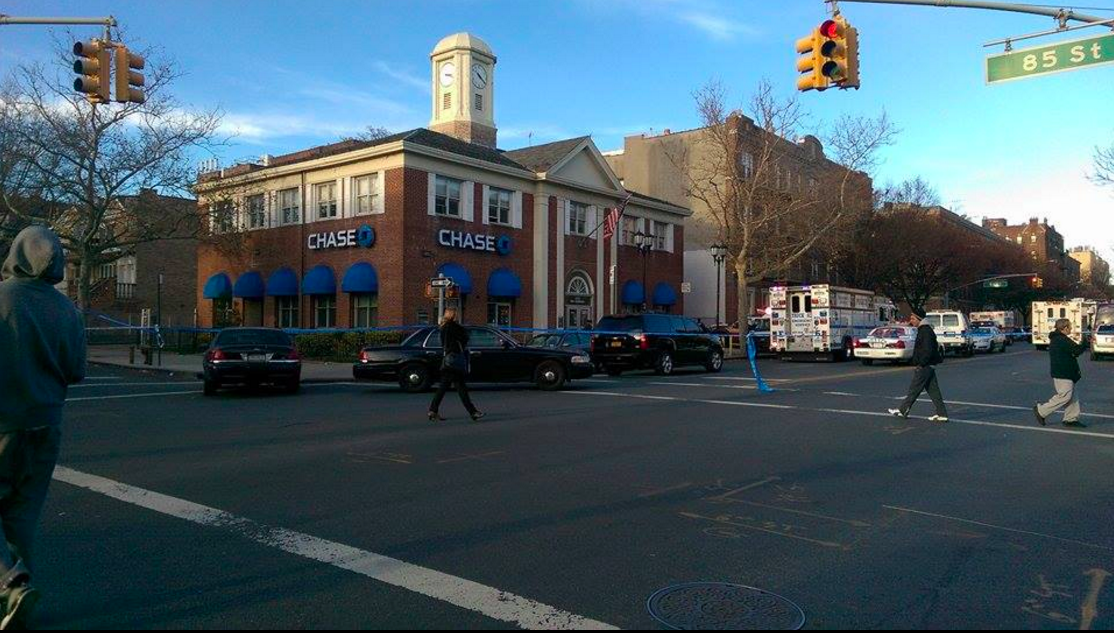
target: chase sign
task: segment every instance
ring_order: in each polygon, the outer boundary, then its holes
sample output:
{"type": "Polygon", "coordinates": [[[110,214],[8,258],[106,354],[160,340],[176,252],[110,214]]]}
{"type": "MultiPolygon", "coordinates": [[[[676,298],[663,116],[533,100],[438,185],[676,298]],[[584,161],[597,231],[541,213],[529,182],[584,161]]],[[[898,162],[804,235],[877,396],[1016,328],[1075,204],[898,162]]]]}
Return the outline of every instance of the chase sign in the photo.
{"type": "Polygon", "coordinates": [[[486,252],[493,252],[503,256],[509,255],[512,248],[512,241],[510,237],[505,235],[499,236],[461,232],[447,229],[441,229],[438,234],[438,243],[443,247],[486,252]]]}
{"type": "Polygon", "coordinates": [[[374,246],[376,239],[376,234],[373,228],[368,225],[364,225],[357,229],[351,229],[332,232],[310,234],[307,239],[307,246],[309,250],[319,250],[362,247],[367,248],[374,246]]]}

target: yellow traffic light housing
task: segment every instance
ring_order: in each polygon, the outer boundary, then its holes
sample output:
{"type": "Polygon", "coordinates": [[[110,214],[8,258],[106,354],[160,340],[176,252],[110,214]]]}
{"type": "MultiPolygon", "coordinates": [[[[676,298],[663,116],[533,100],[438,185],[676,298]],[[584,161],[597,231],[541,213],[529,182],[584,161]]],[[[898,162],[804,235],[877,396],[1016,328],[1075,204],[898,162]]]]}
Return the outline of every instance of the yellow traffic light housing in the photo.
{"type": "Polygon", "coordinates": [[[115,83],[116,101],[120,103],[145,103],[145,93],[141,89],[144,85],[145,80],[143,74],[132,70],[142,70],[146,64],[143,57],[128,51],[127,46],[117,45],[115,55],[115,83]]]}
{"type": "Polygon", "coordinates": [[[860,89],[859,60],[859,51],[858,32],[856,28],[848,25],[846,29],[845,39],[846,55],[846,71],[847,79],[839,86],[844,89],[851,88],[860,89]]]}
{"type": "Polygon", "coordinates": [[[800,56],[797,62],[797,71],[799,75],[796,88],[800,91],[816,90],[823,91],[829,87],[830,81],[823,75],[823,64],[821,52],[824,41],[820,29],[814,29],[810,35],[798,40],[796,44],[796,51],[800,56]]]}
{"type": "Polygon", "coordinates": [[[107,42],[97,39],[84,42],[76,42],[73,47],[73,54],[79,58],[73,63],[73,70],[80,76],[74,80],[74,89],[79,92],[84,93],[90,102],[96,104],[109,102],[111,98],[110,91],[110,73],[111,53],[107,42]]]}

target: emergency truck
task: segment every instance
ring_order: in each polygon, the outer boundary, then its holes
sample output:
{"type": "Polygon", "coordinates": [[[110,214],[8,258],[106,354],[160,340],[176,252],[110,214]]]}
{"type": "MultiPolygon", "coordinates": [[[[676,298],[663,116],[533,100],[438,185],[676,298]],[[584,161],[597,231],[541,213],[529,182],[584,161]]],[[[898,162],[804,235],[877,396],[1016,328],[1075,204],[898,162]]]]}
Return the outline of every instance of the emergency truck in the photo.
{"type": "Polygon", "coordinates": [[[1049,336],[1055,329],[1056,322],[1060,319],[1068,319],[1073,325],[1071,337],[1077,343],[1081,343],[1085,340],[1089,340],[1090,336],[1098,310],[1098,302],[1079,299],[1062,301],[1034,302],[1032,306],[1032,341],[1035,347],[1042,350],[1047,349],[1049,345],[1049,336]]]}
{"type": "Polygon", "coordinates": [[[800,359],[843,361],[853,357],[855,339],[867,336],[873,329],[896,322],[897,310],[892,302],[869,291],[826,285],[782,286],[771,288],[771,351],[783,360],[800,359]]]}
{"type": "Polygon", "coordinates": [[[1022,326],[1023,324],[1019,313],[1015,311],[990,311],[986,312],[973,312],[969,314],[969,320],[972,324],[987,323],[993,322],[996,327],[1005,331],[1009,329],[1022,326]]]}

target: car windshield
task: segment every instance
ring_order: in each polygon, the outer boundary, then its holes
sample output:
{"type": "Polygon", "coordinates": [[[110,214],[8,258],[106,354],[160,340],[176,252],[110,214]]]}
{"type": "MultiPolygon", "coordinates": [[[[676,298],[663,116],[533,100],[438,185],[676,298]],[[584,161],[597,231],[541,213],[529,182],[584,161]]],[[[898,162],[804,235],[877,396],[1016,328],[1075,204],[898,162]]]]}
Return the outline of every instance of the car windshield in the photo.
{"type": "Polygon", "coordinates": [[[939,314],[929,314],[924,321],[935,328],[946,327],[959,327],[960,323],[958,315],[952,314],[941,315],[939,314]]]}
{"type": "Polygon", "coordinates": [[[597,330],[605,332],[638,332],[643,330],[643,319],[639,316],[628,316],[626,317],[605,317],[600,320],[597,326],[597,330]]]}
{"type": "Polygon", "coordinates": [[[1114,323],[1109,325],[1103,325],[1098,328],[1098,333],[1106,335],[1114,334],[1114,323]]]}
{"type": "Polygon", "coordinates": [[[884,338],[888,339],[899,338],[906,335],[906,331],[901,328],[878,328],[871,332],[870,336],[876,338],[884,338]]]}
{"type": "Polygon", "coordinates": [[[533,347],[538,347],[555,348],[559,346],[561,339],[561,335],[544,334],[540,334],[535,336],[529,341],[528,346],[533,347]]]}
{"type": "Polygon", "coordinates": [[[293,346],[292,340],[289,335],[279,330],[271,330],[260,329],[256,330],[227,330],[221,333],[213,345],[229,347],[255,345],[272,346],[293,346]]]}
{"type": "Polygon", "coordinates": [[[423,329],[415,332],[409,336],[402,342],[402,346],[407,347],[420,347],[424,343],[426,338],[430,334],[430,329],[423,329]]]}
{"type": "Polygon", "coordinates": [[[987,328],[977,328],[972,332],[977,336],[993,336],[995,332],[991,329],[987,328]]]}

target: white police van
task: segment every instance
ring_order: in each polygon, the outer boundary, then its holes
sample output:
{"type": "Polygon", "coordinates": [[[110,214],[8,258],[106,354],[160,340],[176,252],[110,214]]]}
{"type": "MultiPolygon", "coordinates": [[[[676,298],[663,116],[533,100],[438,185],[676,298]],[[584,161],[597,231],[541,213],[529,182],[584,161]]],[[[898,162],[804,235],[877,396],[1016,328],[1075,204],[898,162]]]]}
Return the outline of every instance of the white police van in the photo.
{"type": "Polygon", "coordinates": [[[875,328],[896,322],[897,310],[892,302],[870,291],[826,285],[805,286],[776,286],[771,289],[771,351],[784,360],[797,359],[828,360],[837,361],[853,358],[855,339],[867,336],[875,328]]]}

